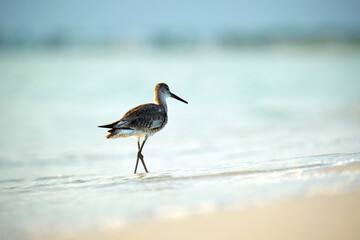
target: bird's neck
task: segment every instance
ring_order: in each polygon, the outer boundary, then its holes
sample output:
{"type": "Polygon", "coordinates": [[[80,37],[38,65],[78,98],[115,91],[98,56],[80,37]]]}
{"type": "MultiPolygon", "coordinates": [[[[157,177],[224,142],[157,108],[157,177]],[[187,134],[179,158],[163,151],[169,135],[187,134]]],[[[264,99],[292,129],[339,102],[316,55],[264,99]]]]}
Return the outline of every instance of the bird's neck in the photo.
{"type": "Polygon", "coordinates": [[[155,104],[162,106],[163,108],[164,106],[164,108],[167,113],[167,105],[165,96],[157,93],[156,92],[154,98],[155,104]]]}

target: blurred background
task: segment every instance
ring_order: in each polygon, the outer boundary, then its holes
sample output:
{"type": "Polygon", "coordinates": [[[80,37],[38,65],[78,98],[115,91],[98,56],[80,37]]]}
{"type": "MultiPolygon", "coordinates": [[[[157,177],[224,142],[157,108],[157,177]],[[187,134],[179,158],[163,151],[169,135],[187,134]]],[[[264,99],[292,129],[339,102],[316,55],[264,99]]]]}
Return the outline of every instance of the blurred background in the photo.
{"type": "Polygon", "coordinates": [[[335,179],[340,187],[359,184],[359,176],[344,179],[334,176],[318,179],[289,177],[288,181],[253,181],[242,186],[241,191],[234,191],[234,180],[220,186],[216,184],[230,178],[217,173],[242,170],[256,170],[319,164],[327,165],[358,161],[359,155],[345,155],[321,158],[317,155],[340,153],[344,154],[357,153],[360,147],[360,2],[353,0],[235,1],[229,0],[215,1],[125,1],[16,0],[0,2],[0,180],[2,192],[0,222],[4,232],[24,234],[37,231],[39,223],[47,229],[56,229],[76,223],[99,225],[171,213],[177,209],[224,205],[303,193],[314,187],[333,187],[335,179]],[[172,92],[188,101],[188,105],[168,98],[169,122],[165,129],[151,138],[143,150],[148,169],[159,178],[166,177],[183,178],[211,173],[211,189],[207,178],[189,181],[161,182],[140,186],[133,175],[137,147],[134,139],[105,140],[106,131],[96,126],[118,120],[130,108],[153,101],[153,89],[158,82],[167,82],[172,92]],[[147,203],[140,206],[131,205],[140,194],[147,203]]]}
{"type": "MultiPolygon", "coordinates": [[[[24,1],[0,1],[0,75],[1,152],[14,156],[20,150],[35,154],[51,149],[85,152],[98,151],[92,147],[96,138],[96,147],[115,148],[99,138],[103,133],[94,126],[118,119],[130,108],[153,100],[153,87],[159,82],[167,82],[173,92],[190,102],[189,106],[171,102],[169,128],[189,139],[185,144],[203,136],[207,142],[215,136],[234,134],[237,138],[254,130],[265,133],[276,125],[305,124],[304,128],[329,123],[341,118],[340,122],[353,131],[352,121],[357,123],[360,114],[359,77],[360,2],[354,1],[269,1],[199,1],[195,3],[179,1],[90,1],[24,1]]],[[[326,134],[332,134],[328,130],[331,126],[326,126],[326,134]]],[[[175,134],[168,131],[169,138],[175,134]]]]}

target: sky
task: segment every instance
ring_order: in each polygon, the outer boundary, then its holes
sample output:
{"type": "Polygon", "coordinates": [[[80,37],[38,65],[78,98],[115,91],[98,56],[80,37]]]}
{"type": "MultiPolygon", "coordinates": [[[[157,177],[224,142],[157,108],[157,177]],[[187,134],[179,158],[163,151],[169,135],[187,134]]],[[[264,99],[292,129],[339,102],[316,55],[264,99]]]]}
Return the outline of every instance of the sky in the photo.
{"type": "Polygon", "coordinates": [[[30,35],[41,36],[60,31],[70,32],[74,34],[112,35],[145,36],[158,31],[166,31],[195,33],[201,35],[209,35],[223,32],[229,30],[234,30],[247,32],[260,31],[276,28],[296,26],[306,28],[315,28],[323,26],[347,26],[360,28],[360,0],[268,0],[200,0],[194,1],[184,0],[180,1],[162,0],[147,1],[133,0],[50,0],[0,0],[0,33],[24,32],[30,35]]]}

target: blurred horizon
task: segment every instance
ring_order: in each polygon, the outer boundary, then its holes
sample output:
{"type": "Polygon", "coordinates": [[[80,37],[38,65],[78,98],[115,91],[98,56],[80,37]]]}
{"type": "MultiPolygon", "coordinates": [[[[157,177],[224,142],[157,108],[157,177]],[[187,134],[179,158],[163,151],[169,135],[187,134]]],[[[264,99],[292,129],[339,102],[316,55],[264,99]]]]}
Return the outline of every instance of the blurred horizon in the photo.
{"type": "Polygon", "coordinates": [[[240,1],[198,1],[194,3],[179,1],[168,2],[163,0],[149,3],[138,1],[117,1],[113,0],[85,2],[79,1],[45,1],[37,0],[31,1],[20,0],[10,2],[0,1],[0,47],[30,47],[34,46],[61,47],[71,45],[101,46],[146,45],[158,47],[189,46],[210,44],[214,45],[235,47],[283,42],[290,43],[307,43],[340,42],[359,44],[360,40],[360,2],[348,0],[344,1],[335,0],[329,1],[296,1],[288,2],[279,0],[268,2],[244,0],[240,1]]]}

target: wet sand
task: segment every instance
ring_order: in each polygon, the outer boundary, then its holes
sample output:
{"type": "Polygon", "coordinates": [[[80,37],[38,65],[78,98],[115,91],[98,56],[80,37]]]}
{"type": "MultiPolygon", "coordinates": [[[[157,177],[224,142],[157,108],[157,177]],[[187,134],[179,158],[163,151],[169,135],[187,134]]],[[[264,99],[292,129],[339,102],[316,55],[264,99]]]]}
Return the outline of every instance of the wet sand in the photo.
{"type": "MultiPolygon", "coordinates": [[[[351,191],[335,192],[317,193],[289,200],[279,201],[275,203],[247,208],[229,209],[200,215],[196,215],[170,220],[161,220],[143,222],[117,229],[113,229],[101,231],[91,231],[84,233],[71,234],[63,237],[66,239],[124,239],[205,239],[209,240],[216,239],[317,239],[325,239],[329,240],[334,239],[360,239],[360,188],[351,191]]],[[[356,171],[360,170],[360,163],[351,165],[330,168],[323,172],[331,171],[334,172],[352,171],[356,171]]]]}
{"type": "Polygon", "coordinates": [[[82,239],[186,239],[294,239],[360,239],[360,190],[352,193],[348,193],[334,196],[326,196],[316,197],[309,199],[299,199],[264,207],[232,211],[226,211],[207,215],[188,217],[183,219],[168,221],[150,222],[141,224],[123,229],[108,231],[89,236],[85,235],[82,239]]]}

